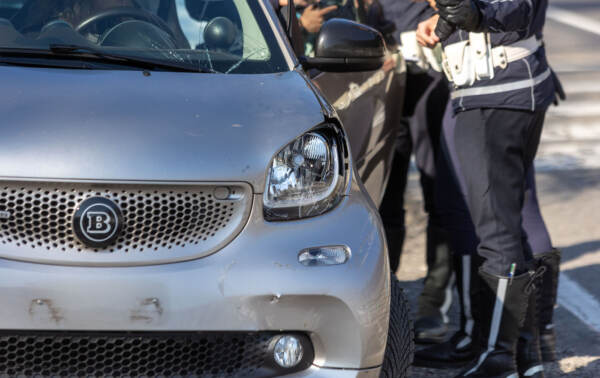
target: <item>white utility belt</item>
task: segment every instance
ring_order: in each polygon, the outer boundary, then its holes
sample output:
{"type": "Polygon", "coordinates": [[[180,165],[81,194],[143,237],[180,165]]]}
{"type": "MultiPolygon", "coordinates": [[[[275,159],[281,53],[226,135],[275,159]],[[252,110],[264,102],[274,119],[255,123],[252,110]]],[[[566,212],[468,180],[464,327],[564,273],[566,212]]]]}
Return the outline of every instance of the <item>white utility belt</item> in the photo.
{"type": "Polygon", "coordinates": [[[443,55],[442,68],[449,81],[457,87],[473,85],[478,80],[493,79],[495,68],[506,69],[509,63],[522,59],[535,53],[543,43],[534,36],[514,43],[506,46],[491,47],[490,37],[490,33],[469,33],[469,39],[446,46],[443,51],[443,55]]]}

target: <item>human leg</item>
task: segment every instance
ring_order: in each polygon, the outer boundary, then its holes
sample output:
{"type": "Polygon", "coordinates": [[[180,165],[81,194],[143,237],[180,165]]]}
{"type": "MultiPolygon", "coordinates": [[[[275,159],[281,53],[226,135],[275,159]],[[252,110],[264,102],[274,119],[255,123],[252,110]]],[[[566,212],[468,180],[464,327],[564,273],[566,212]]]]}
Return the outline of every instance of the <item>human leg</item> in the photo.
{"type": "MultiPolygon", "coordinates": [[[[480,270],[480,276],[486,284],[474,299],[481,310],[480,328],[484,350],[480,357],[460,376],[487,377],[505,377],[517,374],[517,367],[514,361],[518,339],[535,321],[535,301],[532,296],[536,275],[531,264],[531,250],[524,242],[526,237],[522,229],[522,212],[525,195],[525,172],[532,162],[538,143],[544,116],[543,110],[533,113],[494,109],[478,109],[458,114],[457,122],[456,141],[457,153],[463,173],[469,208],[480,242],[477,252],[486,259],[480,270]],[[519,285],[513,285],[518,277],[519,285]]],[[[539,350],[532,346],[533,351],[539,350]]]]}
{"type": "Polygon", "coordinates": [[[390,266],[391,271],[395,274],[399,267],[406,231],[405,226],[405,217],[404,198],[412,148],[412,143],[409,128],[407,122],[401,122],[398,129],[395,151],[392,167],[385,194],[380,207],[380,212],[386,233],[390,266]]]}
{"type": "Polygon", "coordinates": [[[418,300],[418,316],[415,322],[415,337],[418,342],[442,342],[446,337],[448,329],[448,318],[447,313],[452,302],[452,291],[454,284],[451,253],[447,232],[441,226],[434,196],[437,183],[436,159],[439,153],[439,144],[443,112],[448,101],[448,88],[441,75],[431,73],[423,77],[422,85],[426,85],[426,89],[423,95],[416,104],[413,115],[410,120],[411,132],[413,139],[415,161],[420,173],[420,181],[423,194],[424,209],[428,216],[428,220],[426,236],[426,260],[428,269],[423,290],[418,300]]]}

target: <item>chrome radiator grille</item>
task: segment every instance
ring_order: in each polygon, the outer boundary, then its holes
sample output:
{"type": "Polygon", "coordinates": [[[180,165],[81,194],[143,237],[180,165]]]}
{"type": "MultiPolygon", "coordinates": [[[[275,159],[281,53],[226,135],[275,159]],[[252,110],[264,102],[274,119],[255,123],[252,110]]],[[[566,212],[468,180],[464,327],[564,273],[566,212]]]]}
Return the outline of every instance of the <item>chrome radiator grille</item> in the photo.
{"type": "Polygon", "coordinates": [[[21,182],[0,182],[0,254],[17,259],[55,261],[77,264],[107,264],[156,263],[199,257],[213,252],[231,241],[239,232],[248,218],[252,200],[251,189],[245,184],[117,184],[21,182]],[[78,240],[73,231],[72,218],[78,204],[87,198],[97,196],[113,200],[121,209],[123,216],[123,229],[116,242],[104,249],[89,248],[78,240]]]}

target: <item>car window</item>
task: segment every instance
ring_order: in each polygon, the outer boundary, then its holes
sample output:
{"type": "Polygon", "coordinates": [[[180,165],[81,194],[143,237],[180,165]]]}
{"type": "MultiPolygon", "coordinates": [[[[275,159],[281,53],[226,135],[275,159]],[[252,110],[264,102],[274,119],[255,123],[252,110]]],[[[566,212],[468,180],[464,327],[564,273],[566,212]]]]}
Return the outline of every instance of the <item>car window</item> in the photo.
{"type": "Polygon", "coordinates": [[[125,56],[143,57],[174,64],[198,67],[200,71],[227,73],[265,73],[286,71],[288,67],[268,21],[257,0],[0,0],[0,48],[49,49],[56,44],[92,47],[96,51],[125,56]]]}

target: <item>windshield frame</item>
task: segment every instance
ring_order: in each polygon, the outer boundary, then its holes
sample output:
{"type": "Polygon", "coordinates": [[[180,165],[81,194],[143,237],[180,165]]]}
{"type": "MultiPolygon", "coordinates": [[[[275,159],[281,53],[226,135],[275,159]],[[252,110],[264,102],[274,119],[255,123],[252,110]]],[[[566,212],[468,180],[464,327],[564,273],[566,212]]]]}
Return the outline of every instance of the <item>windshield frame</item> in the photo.
{"type": "Polygon", "coordinates": [[[300,63],[290,43],[287,35],[283,28],[276,11],[272,6],[269,0],[255,0],[258,1],[263,11],[268,24],[270,25],[271,32],[274,36],[285,59],[288,65],[288,70],[290,71],[299,66],[300,63]]]}

